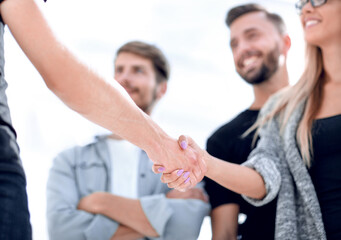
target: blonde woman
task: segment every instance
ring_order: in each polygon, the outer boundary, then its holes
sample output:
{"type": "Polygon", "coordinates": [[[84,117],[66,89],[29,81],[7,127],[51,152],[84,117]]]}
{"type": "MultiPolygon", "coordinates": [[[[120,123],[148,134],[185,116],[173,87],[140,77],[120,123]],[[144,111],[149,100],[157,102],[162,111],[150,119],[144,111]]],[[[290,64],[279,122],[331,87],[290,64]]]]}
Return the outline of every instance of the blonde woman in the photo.
{"type": "MultiPolygon", "coordinates": [[[[260,206],[266,204],[278,196],[276,219],[275,239],[341,239],[341,96],[341,0],[300,0],[296,5],[300,15],[306,42],[306,66],[303,74],[297,84],[284,90],[272,97],[262,110],[261,115],[256,125],[261,138],[255,150],[251,153],[247,162],[241,166],[222,161],[211,156],[206,152],[200,149],[190,138],[180,137],[179,142],[185,148],[187,142],[189,147],[196,150],[197,154],[203,156],[207,166],[206,176],[212,179],[225,187],[243,195],[246,200],[256,206],[260,206]]],[[[163,181],[168,183],[170,187],[181,188],[182,178],[176,178],[176,173],[163,174],[163,181]]]]}

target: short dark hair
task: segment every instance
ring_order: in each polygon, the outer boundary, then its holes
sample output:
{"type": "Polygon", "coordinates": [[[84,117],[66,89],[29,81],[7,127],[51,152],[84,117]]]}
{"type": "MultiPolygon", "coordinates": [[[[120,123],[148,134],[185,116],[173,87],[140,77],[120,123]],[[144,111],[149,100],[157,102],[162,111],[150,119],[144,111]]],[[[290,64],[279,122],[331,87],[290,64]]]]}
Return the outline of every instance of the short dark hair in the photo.
{"type": "Polygon", "coordinates": [[[240,5],[229,10],[227,14],[226,19],[225,21],[228,27],[238,18],[246,14],[254,12],[264,12],[267,18],[276,28],[280,34],[284,34],[287,32],[285,24],[282,18],[282,17],[277,14],[269,12],[268,10],[260,5],[252,3],[248,4],[240,5]]]}
{"type": "Polygon", "coordinates": [[[125,52],[132,53],[147,59],[151,60],[153,65],[156,76],[157,83],[164,82],[162,81],[167,81],[169,78],[170,73],[170,69],[169,64],[165,56],[160,49],[153,45],[144,42],[138,41],[132,41],[125,44],[118,49],[116,53],[116,58],[120,53],[125,52]]]}

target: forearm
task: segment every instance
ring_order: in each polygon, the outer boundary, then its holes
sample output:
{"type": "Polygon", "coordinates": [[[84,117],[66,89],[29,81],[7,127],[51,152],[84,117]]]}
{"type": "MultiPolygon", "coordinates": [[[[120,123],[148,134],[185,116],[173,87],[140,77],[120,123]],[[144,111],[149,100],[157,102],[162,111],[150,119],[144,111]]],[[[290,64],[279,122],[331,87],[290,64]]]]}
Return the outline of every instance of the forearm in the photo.
{"type": "Polygon", "coordinates": [[[104,215],[124,225],[137,231],[145,236],[156,237],[159,235],[152,226],[149,221],[144,212],[142,208],[139,200],[135,199],[131,199],[118,196],[107,193],[101,193],[101,196],[97,202],[96,207],[97,205],[97,213],[104,215]]]}
{"type": "Polygon", "coordinates": [[[93,72],[75,58],[55,37],[42,15],[40,11],[33,0],[12,0],[10,1],[4,1],[1,5],[1,13],[4,20],[22,49],[42,76],[47,85],[64,103],[90,120],[112,131],[145,150],[149,153],[158,149],[158,143],[162,143],[167,136],[149,117],[136,107],[124,90],[118,83],[111,78],[104,79],[93,72]],[[111,85],[106,81],[110,81],[111,85]]]}
{"type": "Polygon", "coordinates": [[[220,206],[213,209],[211,213],[212,236],[212,240],[237,240],[238,224],[239,205],[228,203],[230,204],[225,204],[220,206]]]}
{"type": "Polygon", "coordinates": [[[207,171],[206,176],[223,186],[237,193],[246,195],[246,196],[257,199],[261,199],[265,196],[266,192],[265,184],[261,175],[256,171],[250,168],[236,164],[230,163],[216,158],[212,156],[205,152],[204,158],[207,165],[207,171]]]}
{"type": "Polygon", "coordinates": [[[111,240],[134,240],[143,238],[144,236],[133,229],[130,228],[123,225],[120,225],[115,233],[112,237],[111,240]]]}

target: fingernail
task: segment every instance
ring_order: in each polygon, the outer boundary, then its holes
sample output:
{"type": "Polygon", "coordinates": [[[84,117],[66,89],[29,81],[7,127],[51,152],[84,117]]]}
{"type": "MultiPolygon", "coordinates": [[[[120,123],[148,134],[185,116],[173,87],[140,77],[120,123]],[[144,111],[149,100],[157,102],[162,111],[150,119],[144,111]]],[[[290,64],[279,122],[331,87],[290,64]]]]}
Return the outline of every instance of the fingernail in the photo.
{"type": "Polygon", "coordinates": [[[187,143],[184,139],[180,144],[182,149],[187,149],[187,143]]]}
{"type": "Polygon", "coordinates": [[[166,169],[163,167],[159,167],[158,170],[158,172],[162,172],[166,169]]]}
{"type": "Polygon", "coordinates": [[[184,183],[185,183],[185,184],[189,182],[190,178],[189,176],[184,183]]]}
{"type": "Polygon", "coordinates": [[[186,172],[185,174],[184,172],[183,178],[186,179],[187,179],[190,173],[191,172],[186,172]]]}
{"type": "Polygon", "coordinates": [[[181,176],[184,171],[183,169],[177,171],[177,176],[181,176]]]}

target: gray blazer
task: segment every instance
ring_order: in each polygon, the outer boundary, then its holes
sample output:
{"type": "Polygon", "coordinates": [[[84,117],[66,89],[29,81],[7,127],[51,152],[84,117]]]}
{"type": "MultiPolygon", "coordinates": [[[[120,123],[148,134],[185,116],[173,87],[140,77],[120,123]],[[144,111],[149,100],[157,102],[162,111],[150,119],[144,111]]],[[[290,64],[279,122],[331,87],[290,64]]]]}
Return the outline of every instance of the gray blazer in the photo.
{"type": "MultiPolygon", "coordinates": [[[[292,240],[296,239],[311,240],[326,239],[320,207],[312,181],[305,165],[301,157],[296,141],[296,130],[303,113],[305,102],[302,102],[292,114],[282,135],[279,132],[279,122],[278,117],[261,129],[260,134],[260,139],[257,146],[249,156],[248,161],[243,165],[253,168],[263,176],[267,192],[265,197],[261,200],[253,199],[243,196],[245,200],[256,206],[260,206],[268,203],[278,195],[276,219],[275,239],[282,240],[292,240]]],[[[275,104],[277,96],[273,96],[262,110],[261,113],[263,115],[269,112],[275,104]]]]}
{"type": "MultiPolygon", "coordinates": [[[[105,137],[99,137],[95,142],[82,147],[75,147],[59,154],[54,160],[49,176],[47,186],[47,215],[49,236],[51,240],[83,240],[87,239],[95,240],[110,239],[118,228],[119,223],[102,215],[95,215],[82,211],[76,209],[77,205],[80,199],[96,191],[110,191],[111,175],[111,164],[109,150],[105,141],[105,137]]],[[[169,199],[164,196],[170,189],[160,181],[160,176],[153,173],[151,169],[153,163],[149,159],[144,151],[141,151],[138,173],[138,196],[147,218],[160,237],[155,239],[167,239],[171,240],[182,239],[197,239],[199,234],[203,218],[208,215],[210,208],[209,204],[202,202],[204,201],[193,199],[169,199]]]]}

